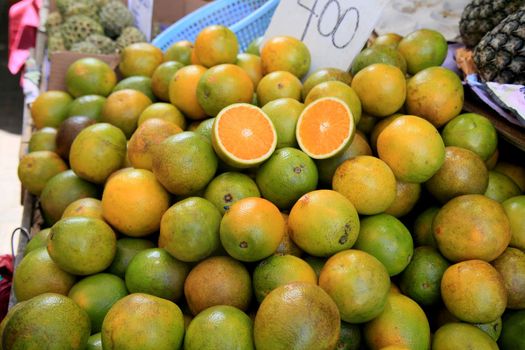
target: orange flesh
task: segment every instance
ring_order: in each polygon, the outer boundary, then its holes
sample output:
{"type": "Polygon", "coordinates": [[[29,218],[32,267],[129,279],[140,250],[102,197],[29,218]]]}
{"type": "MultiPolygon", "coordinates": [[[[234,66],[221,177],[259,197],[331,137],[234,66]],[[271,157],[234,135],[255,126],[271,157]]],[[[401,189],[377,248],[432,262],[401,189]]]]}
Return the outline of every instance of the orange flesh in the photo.
{"type": "Polygon", "coordinates": [[[330,153],[339,148],[348,138],[351,132],[351,116],[346,108],[339,102],[332,100],[323,100],[310,105],[303,115],[302,123],[299,126],[299,138],[302,144],[311,154],[318,155],[322,155],[330,153]]]}
{"type": "Polygon", "coordinates": [[[255,108],[246,106],[236,106],[225,111],[221,115],[218,126],[218,135],[220,142],[228,153],[242,160],[248,160],[257,159],[267,154],[271,149],[276,136],[270,123],[261,112],[255,108]]]}

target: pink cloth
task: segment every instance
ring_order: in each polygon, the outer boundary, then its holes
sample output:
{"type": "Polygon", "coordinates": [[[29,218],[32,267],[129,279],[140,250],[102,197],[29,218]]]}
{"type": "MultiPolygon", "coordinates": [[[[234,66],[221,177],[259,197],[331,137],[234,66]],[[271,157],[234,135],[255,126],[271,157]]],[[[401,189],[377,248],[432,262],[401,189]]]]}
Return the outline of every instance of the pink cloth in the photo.
{"type": "Polygon", "coordinates": [[[11,6],[9,13],[9,54],[8,69],[13,74],[17,74],[23,67],[30,54],[29,50],[35,46],[37,29],[39,25],[39,10],[41,6],[41,0],[23,0],[11,6]]]}

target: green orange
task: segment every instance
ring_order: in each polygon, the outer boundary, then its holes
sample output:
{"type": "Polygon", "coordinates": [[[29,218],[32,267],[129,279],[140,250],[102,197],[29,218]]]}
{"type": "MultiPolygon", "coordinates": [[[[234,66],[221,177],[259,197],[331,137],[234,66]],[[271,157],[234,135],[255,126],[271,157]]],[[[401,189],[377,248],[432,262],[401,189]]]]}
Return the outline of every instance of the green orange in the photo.
{"type": "Polygon", "coordinates": [[[67,70],[65,79],[66,89],[72,96],[77,97],[85,95],[94,95],[107,96],[110,94],[117,82],[117,77],[115,71],[106,63],[96,58],[88,57],[79,59],[71,64],[67,70]]]}
{"type": "Polygon", "coordinates": [[[405,36],[399,43],[397,47],[399,51],[405,58],[407,62],[407,70],[409,74],[414,74],[426,68],[434,66],[440,66],[446,58],[448,46],[446,40],[442,34],[437,31],[429,29],[419,29],[405,36]]]}
{"type": "Polygon", "coordinates": [[[340,69],[334,68],[322,68],[313,72],[308,76],[304,82],[301,95],[303,100],[307,97],[312,88],[321,83],[328,81],[340,81],[350,86],[352,80],[352,76],[350,73],[340,69]]]}
{"type": "Polygon", "coordinates": [[[302,85],[300,80],[290,72],[284,71],[275,71],[266,75],[261,79],[256,88],[257,99],[260,106],[264,106],[269,102],[281,98],[291,98],[299,101],[301,98],[301,93],[302,85]]]}
{"type": "Polygon", "coordinates": [[[311,56],[306,45],[301,41],[293,37],[287,36],[277,36],[267,40],[261,50],[261,56],[263,71],[265,74],[277,71],[287,71],[293,74],[300,79],[310,70],[311,56]]]}
{"type": "Polygon", "coordinates": [[[156,68],[151,77],[151,88],[155,96],[159,99],[163,101],[169,101],[169,85],[172,78],[177,71],[184,66],[182,63],[174,61],[168,61],[163,63],[162,63],[156,68]]]}
{"type": "Polygon", "coordinates": [[[52,127],[57,128],[68,116],[69,109],[73,101],[72,97],[66,91],[50,90],[39,95],[33,102],[30,107],[31,113],[31,117],[36,128],[37,129],[41,129],[45,127],[52,127]]]}
{"type": "Polygon", "coordinates": [[[227,63],[235,63],[239,48],[238,40],[234,32],[227,27],[222,25],[212,25],[206,27],[199,32],[195,40],[195,43],[193,51],[203,66],[210,67],[227,63]]]}
{"type": "Polygon", "coordinates": [[[238,200],[248,197],[260,197],[260,192],[254,180],[245,174],[237,172],[225,172],[214,178],[207,186],[204,193],[204,197],[216,206],[220,213],[223,214],[238,200]]]}
{"type": "Polygon", "coordinates": [[[362,103],[358,95],[354,89],[346,83],[341,81],[327,81],[318,84],[313,87],[305,98],[304,101],[305,105],[308,105],[315,100],[324,97],[334,97],[343,100],[347,105],[352,113],[356,125],[358,124],[361,118],[362,110],[362,103]]]}
{"type": "Polygon", "coordinates": [[[280,98],[269,102],[262,107],[262,109],[271,120],[275,128],[277,135],[277,143],[276,148],[291,147],[297,148],[298,146],[295,134],[297,121],[301,113],[304,109],[304,104],[303,104],[295,99],[287,97],[288,98],[280,98]]]}
{"type": "Polygon", "coordinates": [[[17,170],[19,180],[24,188],[30,193],[39,196],[48,180],[59,173],[68,169],[66,164],[56,153],[49,151],[37,151],[26,154],[20,159],[17,170]]]}
{"type": "Polygon", "coordinates": [[[119,69],[124,77],[137,76],[142,76],[151,77],[156,68],[163,62],[163,53],[159,48],[149,43],[135,43],[125,47],[122,51],[120,56],[119,69]]]}

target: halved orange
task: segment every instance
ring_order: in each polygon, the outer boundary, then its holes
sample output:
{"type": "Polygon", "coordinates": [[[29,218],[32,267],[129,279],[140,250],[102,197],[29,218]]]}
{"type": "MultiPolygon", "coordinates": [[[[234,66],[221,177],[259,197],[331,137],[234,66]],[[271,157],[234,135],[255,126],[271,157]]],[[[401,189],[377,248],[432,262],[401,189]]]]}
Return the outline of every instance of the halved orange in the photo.
{"type": "Polygon", "coordinates": [[[355,125],[352,113],[345,102],[337,98],[331,97],[327,97],[316,100],[308,105],[301,114],[298,120],[296,128],[296,138],[300,148],[304,152],[313,159],[324,159],[329,158],[339,153],[347,147],[351,142],[355,133],[355,125]]]}
{"type": "Polygon", "coordinates": [[[241,168],[246,168],[256,166],[260,164],[269,158],[275,150],[277,142],[277,136],[275,128],[270,118],[258,107],[245,103],[237,103],[222,109],[215,119],[212,129],[212,144],[215,151],[220,158],[226,163],[234,167],[241,168]]]}

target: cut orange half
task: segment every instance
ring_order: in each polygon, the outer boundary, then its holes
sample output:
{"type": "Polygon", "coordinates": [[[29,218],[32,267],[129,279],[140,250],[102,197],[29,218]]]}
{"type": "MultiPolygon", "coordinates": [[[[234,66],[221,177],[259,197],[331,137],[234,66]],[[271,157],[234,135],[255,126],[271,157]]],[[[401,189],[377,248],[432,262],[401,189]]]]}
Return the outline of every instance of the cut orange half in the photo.
{"type": "Polygon", "coordinates": [[[300,148],[304,152],[313,159],[324,159],[329,158],[343,151],[351,142],[355,133],[355,125],[352,113],[346,104],[340,99],[332,97],[327,97],[316,100],[308,105],[301,114],[298,120],[296,128],[296,138],[300,148]]]}
{"type": "Polygon", "coordinates": [[[269,158],[275,150],[277,142],[277,136],[275,128],[269,117],[258,107],[245,103],[237,103],[229,106],[221,110],[215,119],[212,130],[212,144],[218,156],[227,164],[239,168],[246,168],[256,166],[260,164],[269,158]]]}

